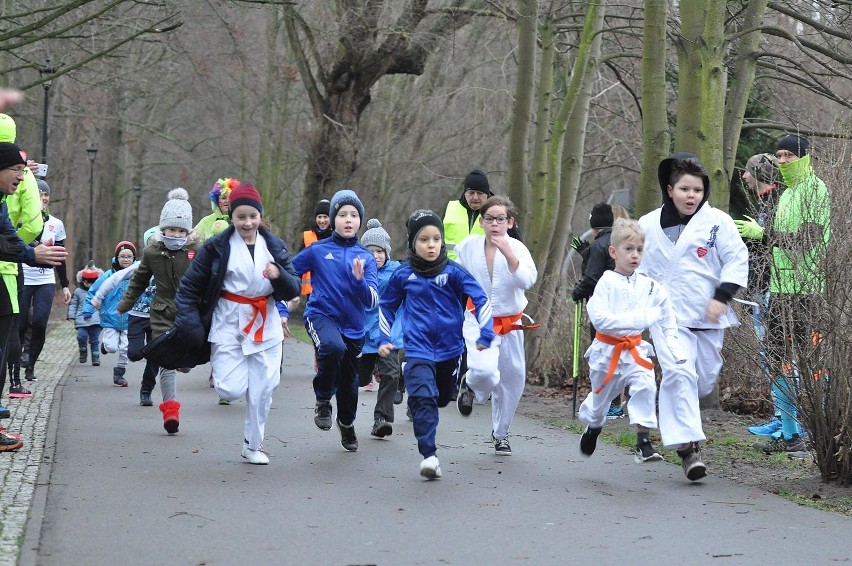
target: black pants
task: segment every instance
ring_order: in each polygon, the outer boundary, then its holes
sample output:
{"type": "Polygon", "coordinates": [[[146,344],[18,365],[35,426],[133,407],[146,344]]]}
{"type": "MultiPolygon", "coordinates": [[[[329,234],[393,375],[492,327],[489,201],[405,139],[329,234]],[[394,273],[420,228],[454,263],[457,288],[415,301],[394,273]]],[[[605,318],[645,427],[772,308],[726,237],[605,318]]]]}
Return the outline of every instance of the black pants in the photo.
{"type": "Polygon", "coordinates": [[[0,396],[5,389],[7,368],[9,347],[10,336],[14,334],[17,342],[18,314],[9,314],[11,315],[0,316],[0,370],[0,396]]]}
{"type": "Polygon", "coordinates": [[[377,371],[380,377],[377,399],[374,411],[374,419],[383,418],[388,422],[394,422],[394,406],[393,402],[401,375],[400,364],[397,351],[395,349],[388,357],[384,358],[375,353],[362,354],[358,359],[358,372],[360,385],[364,386],[370,383],[372,374],[377,371]]]}
{"type": "MultiPolygon", "coordinates": [[[[141,351],[147,342],[151,340],[152,332],[149,318],[134,316],[128,316],[128,347],[127,351],[128,359],[132,361],[137,361],[142,360],[141,351]]],[[[146,364],[143,373],[142,378],[141,391],[152,392],[156,385],[156,378],[159,371],[159,367],[146,360],[146,364]]]]}

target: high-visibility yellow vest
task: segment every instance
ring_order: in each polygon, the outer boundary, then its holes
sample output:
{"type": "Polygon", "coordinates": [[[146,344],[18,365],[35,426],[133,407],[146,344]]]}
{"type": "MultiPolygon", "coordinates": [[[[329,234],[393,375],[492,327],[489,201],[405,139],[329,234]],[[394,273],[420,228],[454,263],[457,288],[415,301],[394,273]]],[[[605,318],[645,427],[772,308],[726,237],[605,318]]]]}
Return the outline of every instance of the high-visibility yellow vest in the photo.
{"type": "MultiPolygon", "coordinates": [[[[301,278],[302,282],[301,289],[301,294],[308,295],[312,293],[311,274],[309,271],[304,273],[301,278]]],[[[305,247],[308,247],[315,242],[319,240],[315,232],[311,230],[303,231],[303,240],[305,247]]]]}
{"type": "Polygon", "coordinates": [[[448,203],[443,221],[444,227],[444,236],[448,257],[453,260],[457,259],[454,249],[455,245],[471,234],[485,235],[484,230],[478,221],[475,221],[473,227],[469,229],[468,216],[468,210],[457,200],[453,200],[448,203]]]}

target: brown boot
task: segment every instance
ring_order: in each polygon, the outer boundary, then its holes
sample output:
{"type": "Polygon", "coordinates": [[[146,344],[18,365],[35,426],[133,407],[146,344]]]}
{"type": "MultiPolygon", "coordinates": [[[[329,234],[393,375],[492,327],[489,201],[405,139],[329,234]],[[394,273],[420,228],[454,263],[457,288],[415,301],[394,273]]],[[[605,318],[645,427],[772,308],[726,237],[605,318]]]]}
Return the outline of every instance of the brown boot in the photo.
{"type": "Polygon", "coordinates": [[[160,404],[159,408],[163,415],[163,425],[165,430],[170,434],[174,434],[178,432],[179,424],[179,417],[180,403],[174,399],[170,399],[160,404]]]}

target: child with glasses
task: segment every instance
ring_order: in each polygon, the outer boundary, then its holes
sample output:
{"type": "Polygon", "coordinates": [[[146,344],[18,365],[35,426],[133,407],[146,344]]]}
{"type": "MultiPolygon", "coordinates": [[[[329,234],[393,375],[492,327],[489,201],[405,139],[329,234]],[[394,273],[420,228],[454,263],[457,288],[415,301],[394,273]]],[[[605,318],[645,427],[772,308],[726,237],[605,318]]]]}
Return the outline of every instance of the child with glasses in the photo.
{"type": "Polygon", "coordinates": [[[83,318],[87,321],[91,319],[95,309],[99,309],[100,319],[102,328],[101,341],[101,353],[118,353],[118,359],[113,371],[113,381],[115,386],[122,387],[127,387],[128,383],[124,377],[129,360],[127,355],[128,339],[128,315],[118,312],[117,307],[130,282],[125,281],[118,285],[104,299],[99,305],[93,302],[100,286],[114,273],[130,266],[136,259],[136,246],[130,241],[121,241],[116,245],[112,268],[99,277],[93,286],[89,289],[83,309],[83,318]]]}
{"type": "Polygon", "coordinates": [[[482,350],[475,348],[480,329],[476,320],[469,312],[465,315],[464,332],[467,349],[468,370],[462,379],[456,405],[462,416],[470,416],[474,399],[481,404],[491,397],[492,427],[491,436],[497,455],[512,455],[508,439],[509,429],[524,389],[526,378],[523,327],[520,320],[527,301],[524,293],[536,283],[537,270],[529,251],[523,243],[506,235],[513,226],[517,212],[511,200],[504,196],[492,196],[487,199],[481,209],[480,224],[486,235],[470,235],[456,246],[457,262],[467,269],[485,291],[491,302],[493,312],[495,337],[489,348],[482,350]]]}

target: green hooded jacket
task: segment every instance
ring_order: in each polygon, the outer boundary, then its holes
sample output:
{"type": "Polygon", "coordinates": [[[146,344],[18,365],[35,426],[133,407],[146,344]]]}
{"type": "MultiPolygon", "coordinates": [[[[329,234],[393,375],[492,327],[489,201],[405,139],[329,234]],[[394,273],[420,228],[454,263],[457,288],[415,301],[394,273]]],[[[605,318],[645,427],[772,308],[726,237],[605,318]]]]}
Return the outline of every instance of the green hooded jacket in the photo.
{"type": "Polygon", "coordinates": [[[772,265],[770,283],[770,293],[803,295],[823,292],[825,284],[824,261],[830,234],[830,197],[826,186],[822,180],[817,177],[810,163],[810,154],[795,161],[780,165],[779,168],[787,188],[780,196],[773,222],[773,229],[776,236],[791,236],[796,233],[806,224],[814,224],[822,227],[822,239],[806,249],[785,249],[777,245],[772,247],[772,265]]]}

